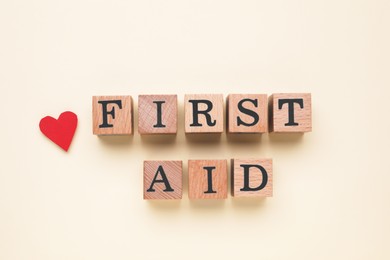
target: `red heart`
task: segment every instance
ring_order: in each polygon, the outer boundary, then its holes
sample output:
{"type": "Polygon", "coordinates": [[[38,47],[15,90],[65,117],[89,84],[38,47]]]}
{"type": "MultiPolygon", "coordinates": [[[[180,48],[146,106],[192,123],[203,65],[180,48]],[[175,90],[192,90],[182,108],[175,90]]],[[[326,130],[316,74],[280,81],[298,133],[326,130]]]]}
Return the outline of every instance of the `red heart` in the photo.
{"type": "Polygon", "coordinates": [[[66,111],[59,116],[58,120],[53,118],[54,117],[47,116],[41,119],[39,126],[42,133],[46,136],[52,141],[66,151],[68,151],[70,145],[72,141],[77,125],[77,115],[70,111],[66,111]]]}

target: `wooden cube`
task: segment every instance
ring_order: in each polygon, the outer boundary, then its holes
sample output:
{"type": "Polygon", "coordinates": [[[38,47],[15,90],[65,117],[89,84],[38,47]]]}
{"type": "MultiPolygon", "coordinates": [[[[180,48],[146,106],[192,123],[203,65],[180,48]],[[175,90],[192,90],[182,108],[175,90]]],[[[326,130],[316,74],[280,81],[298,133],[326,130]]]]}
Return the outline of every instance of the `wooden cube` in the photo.
{"type": "Polygon", "coordinates": [[[93,135],[131,135],[133,132],[133,117],[132,100],[131,96],[93,96],[92,100],[93,122],[93,135]]]}
{"type": "Polygon", "coordinates": [[[139,95],[138,100],[138,132],[141,134],[177,134],[177,95],[139,95]]]}
{"type": "Polygon", "coordinates": [[[227,160],[189,160],[188,163],[189,189],[189,199],[227,199],[227,160]]]}
{"type": "Polygon", "coordinates": [[[269,107],[270,105],[270,131],[273,132],[285,133],[294,132],[311,132],[312,128],[312,121],[311,98],[311,93],[292,93],[288,94],[284,93],[282,94],[273,94],[270,98],[269,107]]]}
{"type": "Polygon", "coordinates": [[[144,199],[182,199],[182,161],[144,161],[144,199]]]}
{"type": "Polygon", "coordinates": [[[227,99],[227,129],[228,133],[264,133],[268,132],[268,100],[266,94],[230,94],[227,99]]]}
{"type": "Polygon", "coordinates": [[[223,131],[224,118],[223,97],[221,94],[193,94],[189,95],[185,95],[185,133],[222,133],[223,131]]]}
{"type": "Polygon", "coordinates": [[[273,193],[273,180],[272,159],[232,159],[231,164],[231,192],[233,197],[272,197],[273,193]]]}

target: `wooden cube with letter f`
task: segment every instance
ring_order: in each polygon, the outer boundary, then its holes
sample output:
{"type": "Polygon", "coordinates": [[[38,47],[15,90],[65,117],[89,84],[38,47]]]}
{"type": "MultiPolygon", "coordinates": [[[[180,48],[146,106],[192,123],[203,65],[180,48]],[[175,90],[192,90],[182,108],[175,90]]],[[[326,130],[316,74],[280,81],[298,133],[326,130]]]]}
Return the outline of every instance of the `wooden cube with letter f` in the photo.
{"type": "Polygon", "coordinates": [[[131,135],[133,132],[133,113],[132,100],[131,96],[92,96],[93,132],[94,135],[131,135]]]}

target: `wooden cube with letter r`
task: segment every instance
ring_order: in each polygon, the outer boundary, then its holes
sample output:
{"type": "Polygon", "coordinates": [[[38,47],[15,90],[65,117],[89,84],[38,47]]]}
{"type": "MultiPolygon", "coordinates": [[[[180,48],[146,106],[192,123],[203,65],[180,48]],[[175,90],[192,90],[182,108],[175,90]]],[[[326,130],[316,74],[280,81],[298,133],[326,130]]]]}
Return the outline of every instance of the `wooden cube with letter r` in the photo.
{"type": "Polygon", "coordinates": [[[182,179],[182,161],[144,161],[144,199],[182,199],[182,188],[183,184],[182,179]]]}
{"type": "Polygon", "coordinates": [[[185,133],[222,133],[224,124],[224,117],[223,94],[186,94],[184,106],[185,110],[185,133]]]}
{"type": "Polygon", "coordinates": [[[231,192],[233,197],[272,197],[273,193],[273,180],[272,159],[231,159],[231,192]]]}

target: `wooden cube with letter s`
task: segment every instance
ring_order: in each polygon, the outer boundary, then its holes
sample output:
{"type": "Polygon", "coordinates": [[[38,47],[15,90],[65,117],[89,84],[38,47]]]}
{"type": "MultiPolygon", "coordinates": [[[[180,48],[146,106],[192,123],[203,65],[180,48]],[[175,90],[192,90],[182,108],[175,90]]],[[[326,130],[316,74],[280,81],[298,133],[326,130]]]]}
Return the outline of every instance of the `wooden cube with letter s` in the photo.
{"type": "Polygon", "coordinates": [[[268,102],[266,94],[230,94],[227,99],[227,133],[266,133],[268,130],[268,102]]]}

